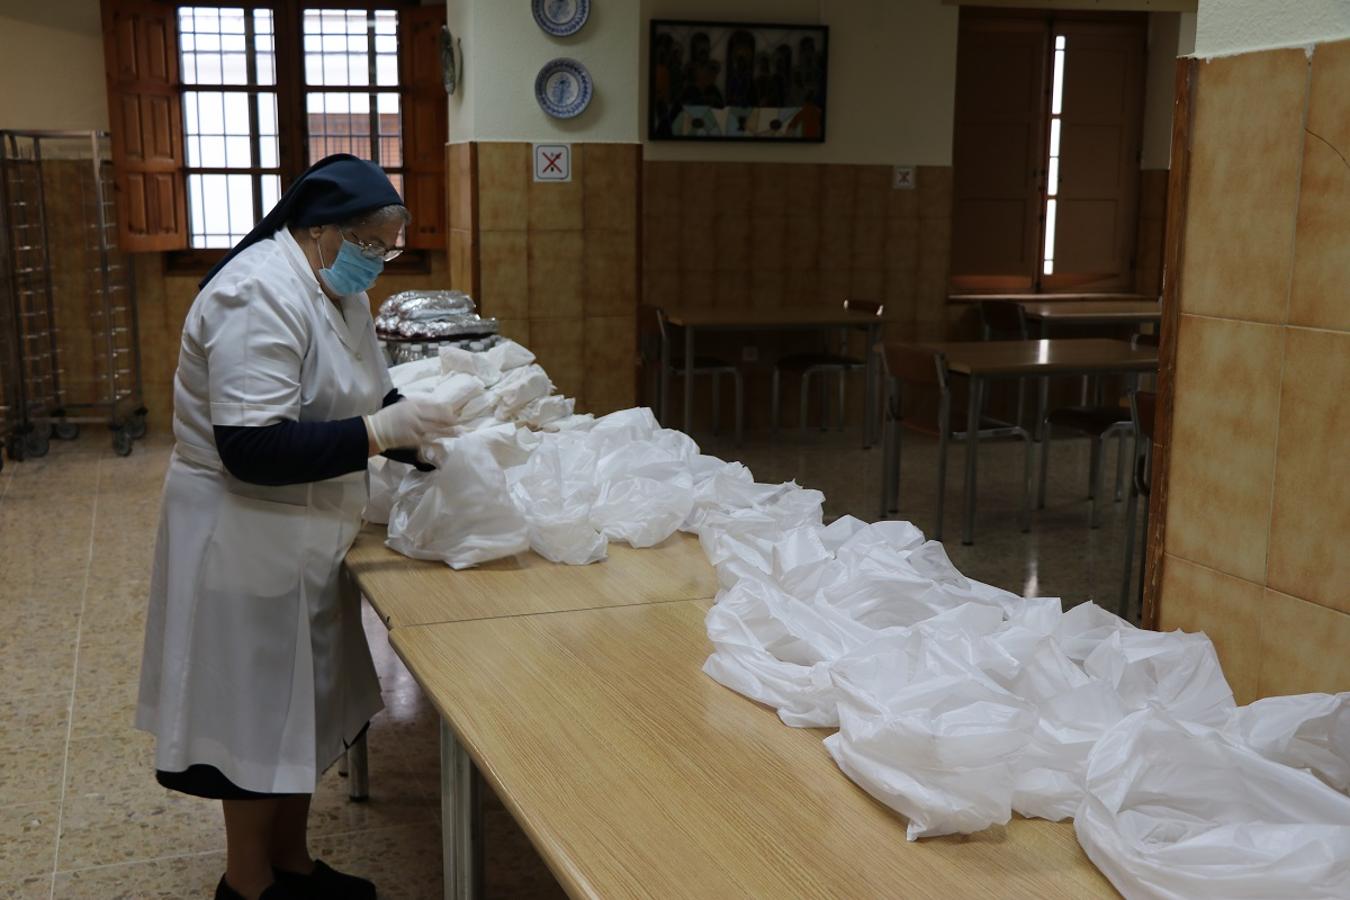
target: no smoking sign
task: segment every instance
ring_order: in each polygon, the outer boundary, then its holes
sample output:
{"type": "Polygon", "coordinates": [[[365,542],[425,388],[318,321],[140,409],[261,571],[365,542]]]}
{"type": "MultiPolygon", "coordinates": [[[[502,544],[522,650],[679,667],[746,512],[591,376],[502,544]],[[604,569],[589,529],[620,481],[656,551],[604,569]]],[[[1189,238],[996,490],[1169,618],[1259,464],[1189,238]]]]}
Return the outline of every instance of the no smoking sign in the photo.
{"type": "Polygon", "coordinates": [[[571,182],[570,144],[534,144],[533,148],[534,152],[534,180],[538,182],[571,182]]]}

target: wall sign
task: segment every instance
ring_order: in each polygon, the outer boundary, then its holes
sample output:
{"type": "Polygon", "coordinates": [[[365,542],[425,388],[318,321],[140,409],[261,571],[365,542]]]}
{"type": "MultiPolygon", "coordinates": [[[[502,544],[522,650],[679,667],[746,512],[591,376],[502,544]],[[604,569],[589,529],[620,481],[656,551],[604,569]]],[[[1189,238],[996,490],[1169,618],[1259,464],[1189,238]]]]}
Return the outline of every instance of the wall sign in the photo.
{"type": "Polygon", "coordinates": [[[571,144],[533,144],[534,172],[534,182],[568,182],[572,181],[570,161],[571,144]]]}

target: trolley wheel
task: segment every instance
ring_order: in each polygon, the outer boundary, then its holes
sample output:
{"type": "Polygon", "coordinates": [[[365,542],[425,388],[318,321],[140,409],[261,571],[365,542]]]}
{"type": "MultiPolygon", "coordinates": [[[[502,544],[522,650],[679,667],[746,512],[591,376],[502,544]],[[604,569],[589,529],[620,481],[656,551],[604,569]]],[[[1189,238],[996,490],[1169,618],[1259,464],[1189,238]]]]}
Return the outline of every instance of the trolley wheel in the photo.
{"type": "Polygon", "coordinates": [[[144,411],[137,411],[127,422],[125,428],[133,439],[139,440],[145,437],[148,428],[144,411]]]}
{"type": "Polygon", "coordinates": [[[119,456],[125,457],[131,453],[133,445],[133,438],[129,427],[123,427],[113,431],[112,444],[115,453],[119,456]]]}
{"type": "Polygon", "coordinates": [[[26,435],[24,441],[25,445],[24,450],[25,456],[29,458],[40,458],[46,456],[50,448],[50,434],[45,430],[35,430],[26,435]]]}
{"type": "Polygon", "coordinates": [[[71,441],[79,437],[80,430],[78,424],[62,421],[54,424],[52,430],[52,435],[56,438],[63,441],[71,441]]]}

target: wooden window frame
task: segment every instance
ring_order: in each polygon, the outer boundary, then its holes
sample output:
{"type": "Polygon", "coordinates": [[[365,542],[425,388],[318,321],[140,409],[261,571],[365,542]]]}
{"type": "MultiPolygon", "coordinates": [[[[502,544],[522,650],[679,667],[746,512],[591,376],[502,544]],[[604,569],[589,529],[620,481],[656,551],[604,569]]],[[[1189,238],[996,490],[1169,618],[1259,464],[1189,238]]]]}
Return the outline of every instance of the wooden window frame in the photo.
{"type": "MultiPolygon", "coordinates": [[[[444,245],[443,154],[424,154],[418,162],[410,158],[409,108],[412,101],[426,104],[432,96],[431,84],[410,84],[404,59],[410,52],[407,42],[413,23],[422,26],[419,48],[424,57],[428,50],[430,16],[444,16],[444,7],[426,7],[414,0],[172,0],[103,0],[109,79],[110,106],[116,107],[125,91],[140,88],[118,70],[118,31],[114,28],[119,15],[135,14],[140,8],[167,21],[173,44],[168,77],[175,95],[173,133],[178,168],[159,177],[177,179],[176,206],[164,200],[166,224],[146,236],[135,233],[123,237],[125,251],[162,251],[164,271],[176,274],[203,274],[229,251],[187,247],[192,235],[185,194],[187,175],[208,171],[203,167],[187,168],[181,106],[186,91],[227,91],[252,95],[274,91],[277,97],[278,167],[229,168],[227,174],[252,176],[280,175],[282,193],[305,168],[309,137],[305,102],[310,91],[324,88],[307,84],[304,77],[303,20],[305,10],[336,9],[391,9],[399,12],[398,47],[399,84],[391,89],[400,95],[400,165],[395,171],[403,175],[405,195],[411,178],[440,180],[442,198],[429,209],[414,209],[414,215],[428,220],[416,234],[409,233],[406,251],[387,266],[390,272],[417,274],[430,272],[430,252],[444,245]],[[273,11],[275,85],[183,85],[177,67],[182,45],[176,28],[178,8],[191,6],[273,11]],[[428,13],[413,21],[417,9],[428,13]],[[176,217],[170,217],[170,208],[177,209],[176,217]]],[[[137,150],[141,137],[126,125],[120,136],[124,145],[137,150]]],[[[445,134],[417,136],[422,145],[444,144],[445,134]]],[[[252,123],[253,161],[258,162],[256,122],[252,123]]],[[[260,193],[255,192],[255,215],[262,212],[260,193]]],[[[136,178],[139,168],[128,165],[127,170],[136,178]]],[[[422,191],[420,207],[431,203],[422,191]]],[[[444,108],[444,94],[434,99],[444,108]]]]}
{"type": "MultiPolygon", "coordinates": [[[[1044,244],[1046,222],[1047,172],[1042,159],[1038,204],[1040,211],[1034,265],[1030,272],[989,275],[960,274],[954,271],[948,276],[949,290],[953,293],[1043,293],[1048,295],[1099,290],[1133,290],[1134,274],[1139,251],[1136,246],[1130,260],[1129,277],[1091,273],[1055,273],[1048,276],[1043,274],[1041,254],[1044,244]]],[[[1058,24],[1141,25],[1147,33],[1145,14],[1128,11],[1082,11],[1051,9],[1017,9],[998,7],[963,6],[960,10],[962,22],[981,21],[992,23],[1025,20],[1043,24],[1049,36],[1049,52],[1045,60],[1044,89],[1046,100],[1039,113],[1043,121],[1042,148],[1048,146],[1051,116],[1049,98],[1053,65],[1054,44],[1053,37],[1058,24]]]]}

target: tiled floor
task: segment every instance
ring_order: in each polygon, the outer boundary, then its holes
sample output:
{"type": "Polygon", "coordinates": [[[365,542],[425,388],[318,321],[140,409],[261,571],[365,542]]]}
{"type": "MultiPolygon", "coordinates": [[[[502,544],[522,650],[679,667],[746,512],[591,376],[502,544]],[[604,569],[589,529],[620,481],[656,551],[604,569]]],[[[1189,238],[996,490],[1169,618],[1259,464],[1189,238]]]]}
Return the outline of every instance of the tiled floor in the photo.
{"type": "MultiPolygon", "coordinates": [[[[217,804],[166,792],[153,782],[150,738],[130,728],[140,656],[146,592],[161,484],[170,446],[163,437],[153,438],[127,458],[113,456],[102,436],[92,433],[72,444],[55,443],[46,459],[6,464],[0,475],[0,605],[6,624],[0,636],[0,886],[0,898],[207,898],[223,868],[223,829],[217,804]]],[[[388,707],[372,724],[370,735],[372,798],[366,804],[350,804],[336,770],[325,776],[315,797],[311,826],[315,851],[334,865],[374,878],[384,898],[427,898],[440,896],[436,715],[389,647],[383,628],[368,616],[367,629],[388,707]]],[[[948,550],[957,566],[973,577],[1019,591],[1062,596],[1068,604],[1093,597],[1114,609],[1121,570],[1123,504],[1109,504],[1101,530],[1088,530],[1084,445],[1056,445],[1048,509],[1036,514],[1031,533],[1016,529],[1019,448],[984,447],[976,545],[958,544],[962,449],[953,449],[947,517],[948,550]]],[[[854,434],[827,433],[773,443],[753,437],[741,451],[707,438],[706,450],[746,462],[761,481],[794,479],[827,495],[827,514],[876,518],[880,452],[861,452],[854,434]]],[[[496,897],[557,897],[562,895],[498,805],[490,803],[484,820],[488,829],[487,895],[496,897]]],[[[912,439],[906,448],[902,485],[905,517],[931,531],[935,445],[912,439]]]]}

